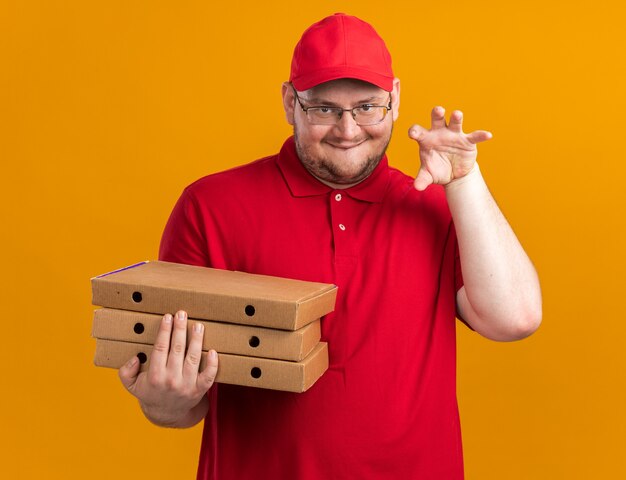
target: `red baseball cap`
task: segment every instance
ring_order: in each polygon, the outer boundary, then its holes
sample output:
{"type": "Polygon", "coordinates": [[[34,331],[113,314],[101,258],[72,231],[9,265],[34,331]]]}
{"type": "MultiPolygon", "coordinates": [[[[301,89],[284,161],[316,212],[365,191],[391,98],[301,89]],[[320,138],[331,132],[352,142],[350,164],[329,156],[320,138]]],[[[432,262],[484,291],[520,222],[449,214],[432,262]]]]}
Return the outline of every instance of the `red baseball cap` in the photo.
{"type": "Polygon", "coordinates": [[[298,91],[303,91],[325,82],[342,78],[353,78],[373,84],[386,91],[392,91],[394,77],[391,65],[391,56],[384,42],[371,25],[355,17],[339,12],[310,26],[303,34],[294,51],[291,66],[290,81],[298,91]]]}

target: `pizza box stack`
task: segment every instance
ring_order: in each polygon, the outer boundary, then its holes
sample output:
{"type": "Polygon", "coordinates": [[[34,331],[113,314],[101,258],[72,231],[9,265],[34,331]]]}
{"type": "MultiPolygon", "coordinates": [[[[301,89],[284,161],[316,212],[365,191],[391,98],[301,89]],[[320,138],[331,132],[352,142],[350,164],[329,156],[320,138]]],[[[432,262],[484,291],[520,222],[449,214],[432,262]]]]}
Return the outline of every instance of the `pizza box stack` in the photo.
{"type": "Polygon", "coordinates": [[[119,368],[134,355],[139,356],[142,371],[148,368],[152,349],[163,315],[183,310],[188,313],[188,337],[195,322],[202,322],[204,326],[203,354],[200,368],[204,368],[208,349],[217,350],[219,364],[216,382],[295,392],[305,392],[328,369],[328,346],[321,339],[320,318],[334,309],[337,291],[335,285],[150,260],[92,278],[92,304],[102,307],[94,311],[92,336],[96,338],[95,366],[119,368]]]}

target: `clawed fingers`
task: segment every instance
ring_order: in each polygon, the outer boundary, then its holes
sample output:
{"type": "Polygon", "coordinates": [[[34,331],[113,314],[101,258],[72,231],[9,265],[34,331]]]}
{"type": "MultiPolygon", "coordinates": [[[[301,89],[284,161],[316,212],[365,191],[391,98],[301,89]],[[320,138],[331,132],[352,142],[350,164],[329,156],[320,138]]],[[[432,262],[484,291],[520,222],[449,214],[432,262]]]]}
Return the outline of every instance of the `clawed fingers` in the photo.
{"type": "MultiPolygon", "coordinates": [[[[463,114],[460,110],[455,110],[451,113],[449,123],[446,123],[445,116],[445,109],[440,106],[435,106],[431,112],[431,127],[430,131],[446,128],[451,131],[457,133],[462,133],[463,114]]],[[[418,126],[413,126],[409,131],[409,135],[414,139],[419,140],[418,133],[422,133],[426,130],[418,126]]]]}
{"type": "Polygon", "coordinates": [[[434,181],[433,177],[428,170],[424,168],[420,168],[420,169],[416,178],[414,181],[414,186],[418,191],[422,191],[426,189],[434,181]]]}
{"type": "Polygon", "coordinates": [[[409,137],[419,142],[423,137],[430,130],[428,130],[423,127],[419,125],[414,125],[409,129],[408,133],[409,137]]]}
{"type": "Polygon", "coordinates": [[[478,130],[466,135],[467,140],[474,144],[482,142],[490,139],[493,137],[492,133],[488,131],[478,130]]]}
{"type": "Polygon", "coordinates": [[[456,110],[451,113],[448,128],[452,131],[456,133],[462,133],[463,112],[456,110]]]}
{"type": "Polygon", "coordinates": [[[431,114],[431,130],[439,129],[446,127],[445,116],[445,110],[442,106],[437,106],[432,109],[431,114]]]}
{"type": "Polygon", "coordinates": [[[437,106],[432,109],[431,116],[431,129],[426,129],[419,125],[414,125],[410,128],[408,133],[409,137],[421,143],[426,138],[429,133],[434,133],[438,130],[448,131],[456,134],[460,134],[472,144],[479,143],[491,139],[493,135],[489,131],[477,130],[469,134],[463,134],[463,124],[464,116],[462,111],[458,110],[454,110],[450,115],[449,122],[446,124],[445,115],[445,110],[442,106],[437,106]]]}

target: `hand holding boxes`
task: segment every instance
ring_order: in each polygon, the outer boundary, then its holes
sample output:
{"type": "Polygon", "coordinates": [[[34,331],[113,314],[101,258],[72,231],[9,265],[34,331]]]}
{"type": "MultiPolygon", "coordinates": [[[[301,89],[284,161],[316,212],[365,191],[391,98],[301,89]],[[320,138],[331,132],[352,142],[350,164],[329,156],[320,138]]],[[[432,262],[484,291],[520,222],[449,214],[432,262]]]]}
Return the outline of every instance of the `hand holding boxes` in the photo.
{"type": "Polygon", "coordinates": [[[184,310],[193,321],[202,321],[205,327],[203,350],[214,349],[219,355],[217,382],[299,392],[307,390],[328,368],[328,346],[320,340],[320,317],[334,310],[337,288],[333,285],[164,262],[146,262],[92,278],[93,304],[106,307],[95,311],[92,335],[97,338],[95,365],[118,368],[134,355],[138,355],[144,369],[148,367],[151,349],[163,314],[184,310]]]}

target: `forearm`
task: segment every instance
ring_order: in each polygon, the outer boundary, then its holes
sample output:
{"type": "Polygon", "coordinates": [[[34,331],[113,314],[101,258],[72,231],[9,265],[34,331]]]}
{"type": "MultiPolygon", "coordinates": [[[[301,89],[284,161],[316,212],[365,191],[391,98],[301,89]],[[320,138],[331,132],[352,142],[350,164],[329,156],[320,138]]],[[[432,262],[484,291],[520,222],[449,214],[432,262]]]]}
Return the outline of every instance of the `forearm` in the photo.
{"type": "Polygon", "coordinates": [[[472,172],[446,186],[446,194],[457,232],[464,282],[464,287],[458,297],[459,308],[465,320],[477,331],[486,337],[498,340],[513,340],[525,337],[535,331],[541,321],[541,296],[538,278],[535,269],[491,195],[477,165],[472,172]]]}
{"type": "Polygon", "coordinates": [[[141,409],[148,420],[154,424],[159,426],[173,428],[188,428],[195,425],[204,419],[209,409],[209,400],[206,394],[197,405],[185,413],[181,414],[177,413],[167,412],[151,407],[146,406],[140,402],[141,409]]]}

